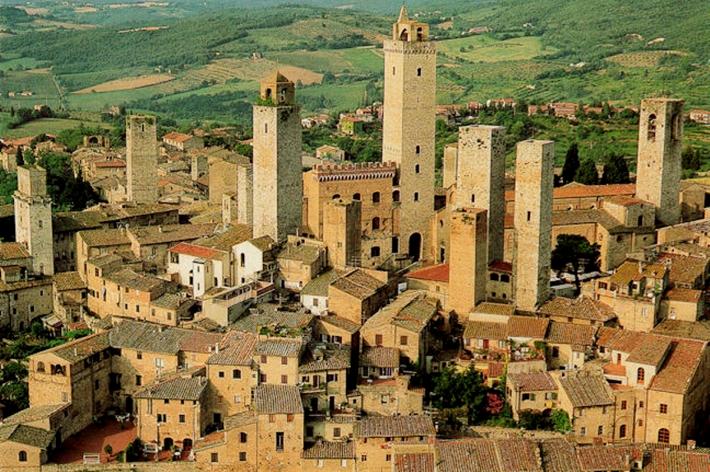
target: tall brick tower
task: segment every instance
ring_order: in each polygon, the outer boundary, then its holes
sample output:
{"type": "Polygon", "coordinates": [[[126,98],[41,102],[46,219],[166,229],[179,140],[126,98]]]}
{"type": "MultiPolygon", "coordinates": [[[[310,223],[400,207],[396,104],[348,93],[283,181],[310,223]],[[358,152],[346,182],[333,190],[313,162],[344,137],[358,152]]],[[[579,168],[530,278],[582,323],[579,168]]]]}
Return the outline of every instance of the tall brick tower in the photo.
{"type": "Polygon", "coordinates": [[[639,129],[636,193],[637,197],[652,203],[656,206],[656,220],[665,225],[677,224],[680,219],[680,207],[679,203],[680,181],[682,172],[681,159],[683,128],[683,101],[678,99],[659,98],[642,100],[641,107],[639,129]]]}
{"type": "Polygon", "coordinates": [[[393,25],[392,39],[384,41],[385,72],[383,143],[383,161],[397,163],[399,184],[395,191],[400,201],[399,222],[399,252],[408,254],[417,261],[425,252],[424,248],[429,244],[429,224],[434,211],[435,124],[436,68],[436,46],[428,39],[429,31],[428,25],[409,19],[406,9],[403,5],[398,21],[393,25]]]}
{"type": "Polygon", "coordinates": [[[299,108],[295,101],[295,85],[277,71],[268,76],[260,84],[260,100],[253,108],[253,219],[254,237],[268,235],[278,242],[285,240],[288,234],[295,234],[301,222],[302,202],[302,166],[301,162],[302,140],[299,108]]]}
{"type": "Polygon", "coordinates": [[[515,236],[514,267],[514,296],[517,307],[522,310],[533,311],[548,298],[552,247],[551,243],[554,163],[554,142],[550,141],[527,140],[517,144],[514,225],[515,236]]]}
{"type": "Polygon", "coordinates": [[[155,116],[132,115],[127,118],[126,126],[127,196],[128,200],[136,203],[147,204],[157,203],[158,199],[157,173],[158,161],[157,128],[155,116]]]}
{"type": "Polygon", "coordinates": [[[503,140],[505,128],[497,126],[472,125],[459,128],[456,179],[455,208],[475,207],[487,210],[488,214],[488,263],[497,260],[503,260],[504,247],[505,185],[505,145],[503,140]]]}
{"type": "Polygon", "coordinates": [[[487,242],[488,238],[487,225],[487,210],[469,207],[456,209],[451,212],[450,227],[450,251],[451,255],[449,265],[449,308],[455,311],[460,316],[466,316],[478,302],[485,301],[486,295],[487,273],[487,242]]]}
{"type": "Polygon", "coordinates": [[[46,275],[54,275],[54,261],[51,204],[51,198],[47,195],[46,172],[41,166],[19,166],[17,170],[18,188],[14,195],[16,241],[24,245],[32,257],[32,268],[35,273],[46,275]]]}

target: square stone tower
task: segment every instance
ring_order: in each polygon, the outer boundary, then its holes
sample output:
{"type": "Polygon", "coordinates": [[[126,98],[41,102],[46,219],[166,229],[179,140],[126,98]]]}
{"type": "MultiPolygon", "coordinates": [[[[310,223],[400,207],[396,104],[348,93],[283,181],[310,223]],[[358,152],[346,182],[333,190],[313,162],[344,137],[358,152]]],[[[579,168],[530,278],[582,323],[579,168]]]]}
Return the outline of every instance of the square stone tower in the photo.
{"type": "Polygon", "coordinates": [[[656,208],[656,219],[664,225],[673,225],[680,221],[680,211],[679,196],[682,171],[681,160],[683,129],[683,100],[662,98],[642,100],[641,106],[639,128],[636,192],[637,197],[654,204],[656,208]]]}
{"type": "Polygon", "coordinates": [[[253,176],[252,165],[239,165],[237,168],[237,217],[238,223],[251,226],[253,223],[253,176]]]}
{"type": "Polygon", "coordinates": [[[301,222],[302,202],[302,166],[301,162],[302,140],[302,133],[298,107],[295,102],[295,85],[278,72],[274,72],[261,82],[259,102],[253,106],[253,217],[254,237],[268,235],[277,242],[286,240],[288,234],[295,234],[301,222]]]}
{"type": "Polygon", "coordinates": [[[452,143],[445,146],[443,156],[443,188],[447,189],[456,183],[457,177],[458,144],[459,143],[452,143]]]}
{"type": "Polygon", "coordinates": [[[488,238],[487,225],[487,210],[469,207],[456,209],[451,212],[450,223],[450,251],[451,255],[449,265],[449,308],[454,310],[460,316],[466,316],[473,308],[477,304],[485,300],[486,296],[487,272],[487,242],[488,238]]]}
{"type": "Polygon", "coordinates": [[[14,194],[15,223],[16,241],[24,245],[32,257],[32,269],[36,274],[54,275],[54,258],[52,224],[51,199],[47,193],[46,178],[46,171],[41,166],[19,166],[17,170],[18,184],[18,189],[14,194]]]}
{"type": "Polygon", "coordinates": [[[436,68],[436,49],[428,37],[429,32],[428,25],[409,19],[406,9],[403,5],[398,21],[393,26],[392,39],[384,41],[385,70],[383,136],[383,162],[394,162],[398,167],[398,185],[393,192],[400,200],[399,223],[399,252],[408,254],[416,261],[425,253],[425,248],[429,241],[429,224],[434,211],[435,127],[436,68]]]}
{"type": "Polygon", "coordinates": [[[472,125],[459,128],[459,133],[457,167],[456,176],[455,207],[462,208],[471,206],[488,210],[488,254],[487,259],[489,263],[495,260],[503,260],[504,254],[505,180],[505,149],[504,138],[505,128],[497,126],[472,125]]]}
{"type": "Polygon", "coordinates": [[[361,202],[356,200],[348,201],[341,198],[327,203],[324,210],[323,220],[323,240],[328,249],[328,260],[330,265],[335,268],[344,268],[350,266],[359,266],[361,247],[361,202]]]}
{"type": "Polygon", "coordinates": [[[518,308],[527,311],[533,311],[548,298],[551,262],[551,245],[554,162],[554,142],[550,141],[527,140],[517,144],[514,223],[515,239],[515,246],[513,266],[514,274],[514,298],[518,308]]]}
{"type": "Polygon", "coordinates": [[[157,129],[156,118],[151,116],[133,115],[127,117],[126,125],[127,191],[127,199],[132,202],[144,204],[152,204],[158,202],[158,180],[157,176],[158,158],[157,129]]]}

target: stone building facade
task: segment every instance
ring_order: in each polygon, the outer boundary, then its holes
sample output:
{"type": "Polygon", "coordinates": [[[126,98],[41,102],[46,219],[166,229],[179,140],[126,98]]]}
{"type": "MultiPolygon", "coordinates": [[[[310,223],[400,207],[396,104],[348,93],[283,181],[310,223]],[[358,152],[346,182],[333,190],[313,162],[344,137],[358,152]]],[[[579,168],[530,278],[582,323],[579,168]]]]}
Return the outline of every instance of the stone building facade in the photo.
{"type": "Polygon", "coordinates": [[[158,163],[157,126],[156,118],[151,116],[132,115],[127,118],[126,129],[127,200],[137,203],[156,203],[158,199],[157,173],[158,163]]]}
{"type": "Polygon", "coordinates": [[[516,202],[514,222],[515,226],[514,280],[515,286],[515,302],[520,310],[533,311],[548,298],[552,248],[551,241],[552,220],[554,145],[553,141],[543,141],[529,140],[518,143],[516,167],[516,202]]]}
{"type": "Polygon", "coordinates": [[[284,241],[288,234],[295,234],[300,224],[302,207],[301,128],[299,113],[299,107],[295,102],[295,85],[277,72],[261,82],[260,101],[253,109],[253,186],[258,193],[253,200],[253,224],[255,237],[267,235],[277,242],[284,241]]]}
{"type": "Polygon", "coordinates": [[[32,258],[32,272],[43,275],[54,275],[54,255],[52,226],[51,199],[47,193],[46,180],[46,172],[43,168],[36,166],[21,166],[17,168],[18,182],[18,190],[14,193],[16,241],[24,245],[32,258]]]}
{"type": "Polygon", "coordinates": [[[398,184],[395,189],[399,191],[400,211],[399,252],[407,254],[416,261],[425,255],[430,244],[429,223],[434,211],[435,130],[436,64],[436,49],[434,43],[430,41],[428,24],[409,19],[406,7],[402,7],[398,21],[393,26],[392,37],[384,43],[385,75],[383,137],[383,162],[394,162],[398,167],[398,184]]]}
{"type": "Polygon", "coordinates": [[[676,99],[643,99],[641,106],[639,128],[637,178],[637,196],[656,205],[656,219],[664,225],[672,225],[680,222],[680,205],[679,201],[680,181],[682,171],[681,160],[683,125],[683,101],[676,99]]]}
{"type": "Polygon", "coordinates": [[[453,310],[460,316],[466,316],[474,306],[486,299],[487,269],[488,265],[486,260],[488,236],[487,227],[487,210],[478,208],[462,208],[452,212],[450,226],[451,230],[449,274],[449,291],[448,308],[453,310]]]}

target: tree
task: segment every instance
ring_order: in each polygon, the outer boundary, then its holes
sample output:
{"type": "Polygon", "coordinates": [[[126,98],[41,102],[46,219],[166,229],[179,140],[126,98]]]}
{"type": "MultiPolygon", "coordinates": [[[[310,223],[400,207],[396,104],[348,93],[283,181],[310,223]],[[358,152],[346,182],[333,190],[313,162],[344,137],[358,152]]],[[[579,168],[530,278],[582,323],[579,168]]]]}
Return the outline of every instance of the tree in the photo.
{"type": "Polygon", "coordinates": [[[575,177],[580,166],[579,153],[577,142],[573,142],[568,149],[566,154],[565,161],[563,166],[562,173],[563,182],[566,184],[574,181],[575,177]]]}
{"type": "Polygon", "coordinates": [[[16,151],[16,156],[15,154],[17,166],[21,166],[24,165],[24,159],[21,147],[18,147],[16,151]]]}
{"type": "Polygon", "coordinates": [[[562,234],[557,237],[557,246],[552,250],[551,265],[553,269],[559,272],[567,270],[571,267],[575,277],[576,296],[580,294],[580,287],[579,272],[582,267],[586,271],[598,270],[599,264],[600,252],[598,243],[591,244],[584,236],[572,234],[562,234]]]}
{"type": "Polygon", "coordinates": [[[625,159],[621,155],[615,154],[610,154],[605,160],[602,182],[604,184],[616,184],[629,183],[630,179],[629,170],[625,159]]]}
{"type": "Polygon", "coordinates": [[[462,373],[450,368],[445,370],[435,377],[432,391],[435,407],[445,409],[466,407],[469,423],[473,423],[481,419],[485,414],[485,409],[487,405],[487,390],[483,383],[482,374],[471,366],[462,373]]]}
{"type": "Polygon", "coordinates": [[[563,433],[571,432],[572,428],[571,423],[568,415],[566,411],[559,409],[554,409],[551,413],[550,417],[553,427],[556,432],[563,433]]]}
{"type": "Polygon", "coordinates": [[[580,166],[575,177],[575,181],[583,184],[590,185],[594,185],[598,183],[598,175],[596,165],[594,161],[590,159],[586,159],[582,161],[580,166]]]}
{"type": "Polygon", "coordinates": [[[696,171],[700,169],[701,163],[701,158],[699,150],[690,146],[686,146],[683,150],[681,155],[682,159],[682,167],[685,171],[687,169],[696,171]]]}

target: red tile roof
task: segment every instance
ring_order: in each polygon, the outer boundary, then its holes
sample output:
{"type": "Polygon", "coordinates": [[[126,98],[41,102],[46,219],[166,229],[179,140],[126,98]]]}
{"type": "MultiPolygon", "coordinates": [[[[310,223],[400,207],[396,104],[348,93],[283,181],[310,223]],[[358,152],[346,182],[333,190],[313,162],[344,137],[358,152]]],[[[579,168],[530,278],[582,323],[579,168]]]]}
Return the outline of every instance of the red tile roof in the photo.
{"type": "Polygon", "coordinates": [[[169,132],[163,136],[163,140],[169,140],[177,142],[185,142],[192,138],[192,136],[191,135],[175,132],[169,132]]]}
{"type": "Polygon", "coordinates": [[[489,264],[489,269],[501,272],[508,272],[512,273],[512,263],[510,262],[498,260],[495,260],[489,264]]]}
{"type": "Polygon", "coordinates": [[[429,266],[409,273],[406,277],[422,280],[426,280],[444,282],[449,282],[449,264],[440,264],[438,265],[429,266]]]}
{"type": "MultiPolygon", "coordinates": [[[[592,197],[609,197],[623,195],[631,196],[635,194],[635,184],[621,184],[599,185],[588,185],[573,183],[553,189],[553,199],[592,197]]],[[[515,194],[514,190],[509,190],[505,192],[505,201],[514,201],[515,194]]]]}
{"type": "Polygon", "coordinates": [[[172,253],[182,254],[205,259],[219,259],[223,254],[219,251],[215,249],[187,243],[180,243],[170,249],[171,254],[172,253]]]}

